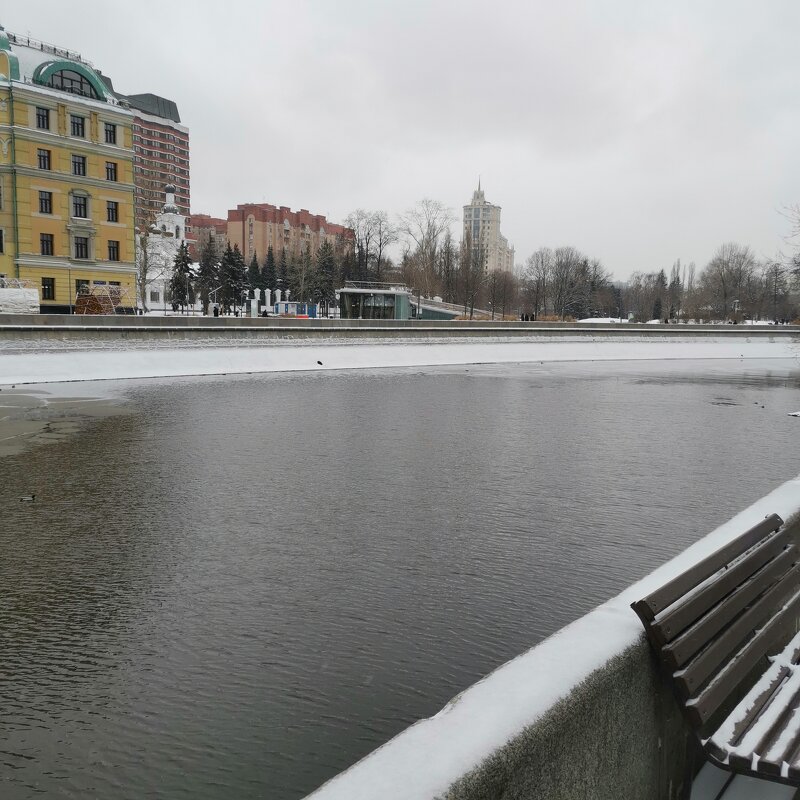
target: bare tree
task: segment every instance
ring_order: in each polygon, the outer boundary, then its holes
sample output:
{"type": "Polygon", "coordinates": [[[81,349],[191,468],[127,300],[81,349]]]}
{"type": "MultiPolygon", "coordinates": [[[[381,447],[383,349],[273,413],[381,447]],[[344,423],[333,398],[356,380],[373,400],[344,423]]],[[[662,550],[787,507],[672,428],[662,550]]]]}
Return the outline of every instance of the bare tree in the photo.
{"type": "Polygon", "coordinates": [[[756,260],[750,248],[734,243],[726,243],[719,247],[701,276],[702,283],[709,292],[713,308],[718,318],[726,319],[733,302],[741,299],[756,267],[756,260]]]}
{"type": "Polygon", "coordinates": [[[422,269],[425,293],[429,295],[435,283],[437,275],[437,255],[445,233],[449,230],[454,218],[451,211],[440,202],[429,199],[422,199],[414,208],[399,216],[398,230],[406,239],[406,253],[413,253],[418,258],[422,269]]]}
{"type": "Polygon", "coordinates": [[[358,209],[347,216],[345,225],[353,230],[356,262],[356,271],[359,279],[366,280],[368,276],[369,264],[373,254],[373,243],[376,237],[375,224],[375,216],[373,212],[369,212],[362,209],[358,209]]]}
{"type": "Polygon", "coordinates": [[[523,290],[527,305],[535,317],[547,314],[548,302],[548,293],[551,285],[553,262],[553,252],[548,248],[540,248],[527,258],[523,274],[523,290]]]}
{"type": "Polygon", "coordinates": [[[563,320],[575,311],[579,301],[582,289],[579,278],[582,265],[586,258],[573,247],[558,247],[554,252],[552,270],[552,294],[554,311],[563,320]]]}
{"type": "Polygon", "coordinates": [[[399,235],[398,231],[390,222],[388,215],[385,211],[372,212],[371,227],[373,232],[374,244],[374,255],[375,273],[376,279],[380,281],[382,277],[386,249],[398,241],[399,235]]]}

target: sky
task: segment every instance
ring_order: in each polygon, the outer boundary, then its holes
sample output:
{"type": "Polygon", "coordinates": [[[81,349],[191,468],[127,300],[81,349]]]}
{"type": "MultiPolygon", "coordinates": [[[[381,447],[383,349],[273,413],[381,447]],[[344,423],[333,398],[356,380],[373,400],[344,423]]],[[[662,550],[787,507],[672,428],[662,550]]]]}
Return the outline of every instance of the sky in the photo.
{"type": "Polygon", "coordinates": [[[124,3],[94,0],[72,3],[29,0],[4,6],[0,23],[8,30],[77,51],[112,78],[116,90],[128,94],[151,92],[175,100],[190,135],[192,212],[224,217],[237,203],[262,202],[308,209],[338,223],[357,207],[400,214],[423,198],[437,199],[453,210],[455,234],[479,177],[488,201],[502,206],[501,232],[514,244],[519,265],[538,247],[571,245],[598,259],[621,281],[635,271],[668,270],[677,259],[704,267],[720,244],[731,241],[749,245],[760,258],[790,251],[786,207],[799,202],[800,58],[800,5],[794,0],[656,3],[639,0],[540,2],[409,0],[263,0],[124,3]]]}

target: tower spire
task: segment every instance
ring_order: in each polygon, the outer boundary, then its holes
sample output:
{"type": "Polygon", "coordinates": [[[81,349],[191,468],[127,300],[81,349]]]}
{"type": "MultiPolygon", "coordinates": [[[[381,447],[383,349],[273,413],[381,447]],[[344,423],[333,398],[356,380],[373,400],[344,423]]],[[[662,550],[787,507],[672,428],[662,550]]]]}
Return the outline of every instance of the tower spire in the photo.
{"type": "Polygon", "coordinates": [[[481,180],[480,175],[479,173],[478,188],[478,192],[482,191],[481,190],[481,180]]]}

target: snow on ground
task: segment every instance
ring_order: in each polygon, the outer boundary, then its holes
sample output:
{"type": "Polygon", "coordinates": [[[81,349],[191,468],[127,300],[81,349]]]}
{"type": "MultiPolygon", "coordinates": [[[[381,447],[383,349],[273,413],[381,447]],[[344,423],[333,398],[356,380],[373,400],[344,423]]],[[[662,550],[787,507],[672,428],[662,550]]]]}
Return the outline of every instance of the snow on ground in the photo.
{"type": "Polygon", "coordinates": [[[609,317],[605,318],[585,318],[576,321],[582,323],[591,323],[598,324],[602,323],[607,324],[616,324],[627,323],[628,321],[627,319],[619,318],[614,318],[609,317]]]}
{"type": "Polygon", "coordinates": [[[587,338],[530,336],[522,340],[495,338],[440,340],[393,340],[377,343],[373,340],[322,342],[307,339],[255,345],[203,346],[170,342],[168,347],[127,346],[124,341],[114,340],[113,346],[84,343],[84,350],[61,340],[55,348],[37,347],[35,342],[4,343],[0,351],[0,384],[16,384],[72,381],[316,370],[457,365],[488,363],[513,363],[563,361],[607,361],[622,360],[791,358],[800,365],[800,345],[788,337],[777,340],[686,336],[656,340],[641,336],[612,337],[600,335],[587,338]]]}
{"type": "Polygon", "coordinates": [[[727,543],[770,513],[777,513],[786,520],[800,513],[800,475],[770,493],[639,582],[513,660],[456,697],[434,717],[420,721],[308,796],[314,800],[424,800],[442,795],[451,784],[544,715],[556,703],[599,668],[639,640],[642,634],[641,624],[629,606],[727,543]]]}

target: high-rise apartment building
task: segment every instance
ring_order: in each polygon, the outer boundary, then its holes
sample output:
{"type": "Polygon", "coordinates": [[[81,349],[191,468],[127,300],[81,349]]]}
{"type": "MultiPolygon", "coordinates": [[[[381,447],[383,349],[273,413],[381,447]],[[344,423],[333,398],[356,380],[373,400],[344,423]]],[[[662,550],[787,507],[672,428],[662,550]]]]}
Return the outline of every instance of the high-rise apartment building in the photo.
{"type": "MultiPolygon", "coordinates": [[[[114,92],[119,101],[133,111],[134,180],[136,209],[135,220],[136,227],[143,230],[149,227],[162,208],[164,186],[168,184],[175,187],[175,202],[181,214],[188,216],[190,212],[190,182],[189,129],[182,124],[176,103],[154,94],[124,95],[114,92]]],[[[114,91],[111,81],[107,76],[102,76],[109,90],[114,91]]]]}
{"type": "Polygon", "coordinates": [[[97,70],[77,53],[0,30],[0,248],[0,275],[27,281],[39,290],[42,312],[68,312],[74,308],[77,294],[95,287],[117,287],[131,309],[135,302],[134,209],[132,112],[110,91],[97,70]]]}
{"type": "Polygon", "coordinates": [[[501,207],[490,203],[486,200],[479,181],[477,190],[473,194],[471,203],[463,207],[463,234],[465,239],[470,234],[474,259],[484,258],[484,268],[486,272],[499,271],[514,272],[514,248],[500,232],[501,207]]]}
{"type": "Polygon", "coordinates": [[[287,207],[278,207],[268,204],[242,204],[228,211],[228,240],[232,246],[236,245],[248,262],[254,254],[262,261],[271,245],[276,257],[285,248],[289,257],[295,257],[305,250],[314,254],[323,242],[330,242],[337,250],[352,245],[354,231],[344,226],[328,222],[325,216],[312,214],[306,208],[294,213],[287,207]]]}

